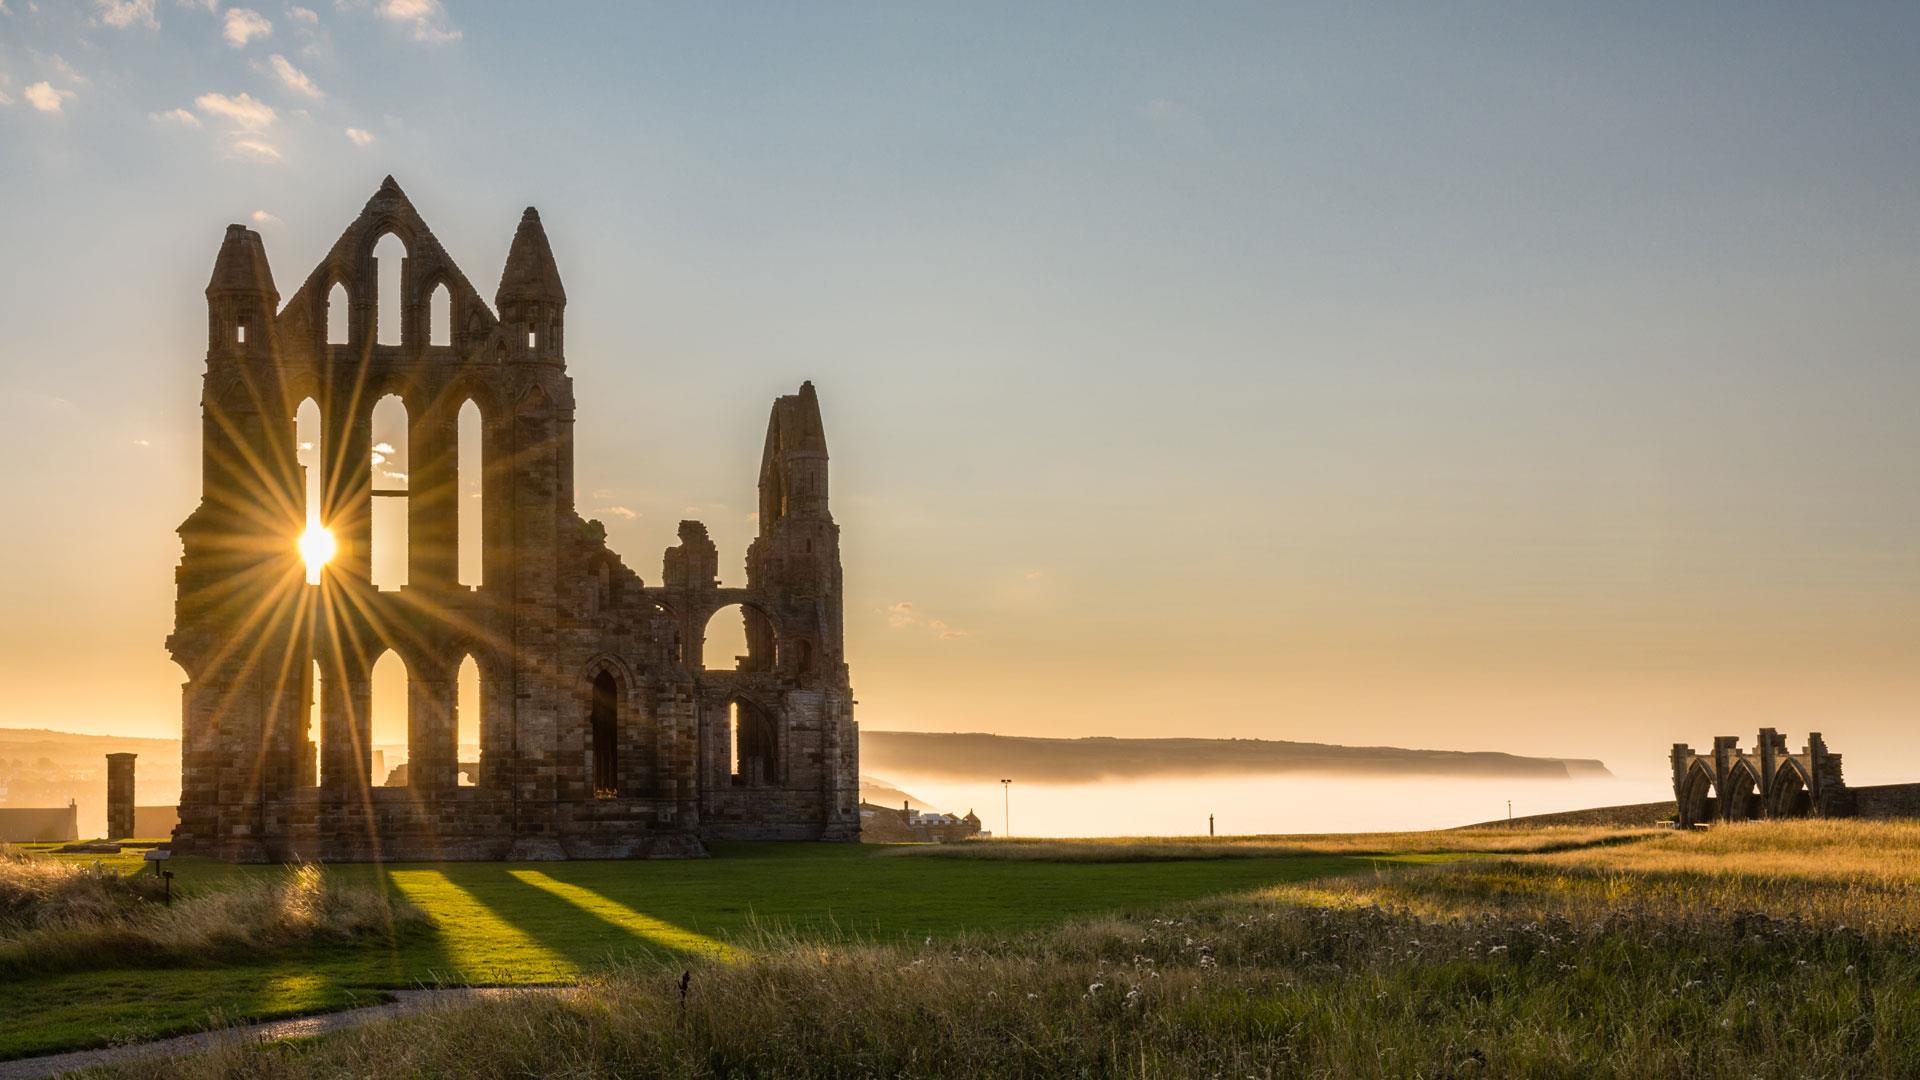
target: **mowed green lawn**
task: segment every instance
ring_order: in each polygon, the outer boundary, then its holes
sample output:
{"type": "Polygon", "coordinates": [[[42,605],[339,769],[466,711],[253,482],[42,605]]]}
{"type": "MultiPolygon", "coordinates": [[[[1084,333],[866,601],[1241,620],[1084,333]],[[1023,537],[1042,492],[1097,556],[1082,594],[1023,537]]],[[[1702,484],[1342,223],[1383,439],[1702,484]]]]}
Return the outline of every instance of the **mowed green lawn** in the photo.
{"type": "MultiPolygon", "coordinates": [[[[311,947],[243,965],[91,971],[19,979],[0,988],[0,1058],[27,1056],[204,1028],[212,1017],[241,1022],[374,1003],[392,989],[441,984],[508,985],[565,983],[617,963],[658,964],[669,979],[677,956],[748,948],[767,931],[826,941],[918,939],[1022,931],[1099,913],[1141,913],[1188,900],[1286,882],[1367,871],[1383,860],[1379,856],[1332,854],[1155,862],[1076,862],[919,858],[876,845],[762,844],[715,844],[705,860],[337,865],[326,869],[331,882],[378,885],[432,914],[438,927],[370,944],[311,947]]],[[[186,859],[170,863],[183,897],[253,875],[287,873],[283,867],[244,867],[186,859]]],[[[102,860],[131,870],[141,864],[137,851],[102,860]]],[[[1400,855],[1391,861],[1428,861],[1446,856],[1400,855]]]]}

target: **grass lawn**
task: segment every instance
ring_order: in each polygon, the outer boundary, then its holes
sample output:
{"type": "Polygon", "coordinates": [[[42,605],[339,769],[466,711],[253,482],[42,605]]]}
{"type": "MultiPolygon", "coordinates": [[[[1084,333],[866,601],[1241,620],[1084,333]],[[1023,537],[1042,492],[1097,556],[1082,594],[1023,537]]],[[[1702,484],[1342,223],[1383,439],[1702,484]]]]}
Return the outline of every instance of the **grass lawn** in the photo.
{"type": "MultiPolygon", "coordinates": [[[[1013,934],[1103,913],[1142,914],[1198,899],[1328,876],[1368,873],[1386,862],[1429,862],[1458,856],[1407,846],[1400,854],[1292,849],[1270,855],[1135,862],[923,858],[882,845],[715,844],[708,860],[340,865],[326,868],[331,881],[378,885],[433,915],[437,929],[392,935],[378,945],[328,945],[281,952],[255,963],[166,968],[95,970],[22,978],[0,987],[0,1058],[27,1056],[203,1028],[214,1015],[236,1021],[338,1009],[379,1000],[385,990],[424,984],[534,984],[571,982],[585,973],[620,965],[668,964],[691,957],[736,955],[768,931],[839,943],[917,942],[966,934],[1013,934]]],[[[242,867],[182,858],[171,863],[182,900],[255,876],[288,873],[280,867],[242,867]]],[[[65,856],[131,869],[142,865],[138,851],[116,856],[65,856]]]]}
{"type": "MultiPolygon", "coordinates": [[[[712,1076],[1013,1078],[1050,1077],[1667,1078],[1694,1080],[1908,1079],[1920,1075],[1920,822],[1809,820],[1726,825],[1707,832],[1597,832],[1574,844],[1565,830],[1420,836],[1071,843],[943,850],[730,852],[677,887],[724,901],[730,862],[757,897],[829,879],[811,906],[830,903],[841,925],[865,923],[871,939],[820,947],[806,936],[755,938],[744,952],[721,959],[683,936],[691,989],[684,997],[658,965],[613,966],[570,995],[523,995],[441,1009],[298,1044],[223,1046],[205,1055],[120,1068],[127,1080],[269,1080],[380,1075],[515,1078],[536,1075],[692,1079],[712,1076]],[[925,941],[937,913],[958,927],[980,918],[992,931],[925,941]],[[1355,847],[1426,854],[1371,863],[1355,847]],[[874,893],[867,914],[850,916],[847,892],[874,893]],[[1137,911],[1068,918],[1075,903],[1137,911]],[[1049,924],[1015,931],[1018,909],[1049,924]],[[917,906],[889,909],[888,891],[917,906]]],[[[643,898],[670,885],[624,880],[610,863],[578,868],[621,880],[595,893],[603,913],[631,924],[615,903],[704,938],[726,939],[719,915],[670,919],[643,898]]],[[[545,930],[512,924],[538,945],[557,947],[545,930]]],[[[478,908],[503,884],[473,887],[478,908]]],[[[782,898],[806,919],[803,891],[782,898]]],[[[521,886],[559,897],[550,881],[521,886]]]]}

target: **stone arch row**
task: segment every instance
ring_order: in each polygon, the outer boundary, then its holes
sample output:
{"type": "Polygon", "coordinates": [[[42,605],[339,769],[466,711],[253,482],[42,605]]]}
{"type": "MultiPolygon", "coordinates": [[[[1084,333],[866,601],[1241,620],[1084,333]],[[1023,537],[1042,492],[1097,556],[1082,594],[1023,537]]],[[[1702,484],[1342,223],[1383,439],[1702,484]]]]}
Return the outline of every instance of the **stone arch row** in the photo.
{"type": "Polygon", "coordinates": [[[368,787],[386,787],[395,767],[379,774],[371,767],[380,705],[375,698],[376,673],[389,658],[401,668],[406,686],[403,710],[407,758],[404,787],[426,790],[464,786],[492,786],[492,772],[506,755],[488,721],[511,680],[499,655],[470,639],[432,648],[378,637],[351,647],[319,647],[309,652],[305,678],[317,678],[319,684],[308,688],[301,711],[313,768],[301,770],[305,785],[353,788],[364,775],[368,787]],[[477,681],[479,715],[472,717],[481,754],[478,762],[460,762],[459,684],[461,669],[471,660],[477,681]]]}
{"type": "MultiPolygon", "coordinates": [[[[543,420],[552,413],[553,400],[536,382],[523,389],[509,410],[501,408],[502,390],[481,378],[462,375],[436,379],[405,372],[376,373],[344,386],[310,371],[295,371],[282,380],[282,398],[293,403],[286,409],[285,448],[274,451],[292,466],[298,460],[297,416],[309,401],[319,413],[315,463],[320,503],[312,515],[329,527],[345,523],[349,535],[335,534],[343,553],[365,533],[370,541],[372,506],[376,491],[404,492],[409,526],[408,580],[458,579],[463,481],[476,483],[480,497],[479,533],[472,538],[488,571],[495,567],[498,530],[504,522],[502,503],[517,442],[509,428],[518,420],[543,420]],[[375,413],[391,397],[404,412],[404,443],[409,475],[402,485],[381,484],[372,461],[375,413]],[[477,475],[464,475],[461,466],[461,414],[470,404],[477,414],[477,475]]],[[[355,552],[351,566],[367,553],[355,552]]]]}
{"type": "Polygon", "coordinates": [[[1707,758],[1695,758],[1687,768],[1678,799],[1677,820],[1684,826],[1714,821],[1733,821],[1804,817],[1812,815],[1811,779],[1805,766],[1792,756],[1779,761],[1770,784],[1765,782],[1754,764],[1743,757],[1735,759],[1723,777],[1716,775],[1707,758]]]}
{"type": "Polygon", "coordinates": [[[648,589],[645,595],[674,620],[682,647],[678,660],[689,670],[699,674],[715,675],[771,673],[782,669],[799,676],[812,675],[817,665],[818,646],[814,634],[791,626],[792,620],[776,614],[773,607],[747,590],[725,589],[697,591],[648,589]],[[708,655],[707,632],[715,618],[732,608],[738,608],[745,623],[745,635],[749,656],[717,667],[715,657],[708,655]],[[699,642],[697,658],[687,646],[689,642],[699,642]]]}
{"type": "Polygon", "coordinates": [[[357,222],[344,234],[302,287],[309,337],[314,346],[344,345],[354,347],[377,343],[379,270],[375,252],[383,240],[392,236],[404,251],[399,269],[400,347],[415,352],[427,348],[471,349],[498,328],[498,318],[424,225],[398,213],[387,213],[357,222]],[[446,288],[449,303],[446,345],[431,345],[431,299],[437,289],[446,288]],[[345,293],[348,308],[346,340],[334,341],[329,331],[329,315],[336,287],[345,293]]]}

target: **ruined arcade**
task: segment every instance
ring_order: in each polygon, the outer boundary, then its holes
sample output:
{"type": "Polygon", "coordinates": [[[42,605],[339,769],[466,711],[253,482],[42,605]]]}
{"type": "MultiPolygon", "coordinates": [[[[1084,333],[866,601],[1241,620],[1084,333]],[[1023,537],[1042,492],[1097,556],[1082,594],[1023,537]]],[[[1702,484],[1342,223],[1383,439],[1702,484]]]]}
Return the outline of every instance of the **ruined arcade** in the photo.
{"type": "Polygon", "coordinates": [[[1681,829],[1708,823],[1818,816],[1851,816],[1857,808],[1844,778],[1841,754],[1830,752],[1820,732],[1811,733],[1805,746],[1797,753],[1790,750],[1785,736],[1772,728],[1761,728],[1755,752],[1741,750],[1738,736],[1716,736],[1711,753],[1699,754],[1688,744],[1676,743],[1671,747],[1670,758],[1676,802],[1676,822],[1681,829]]]}
{"type": "Polygon", "coordinates": [[[656,583],[647,583],[605,544],[605,529],[575,511],[572,388],[564,348],[565,291],[538,214],[528,208],[515,233],[492,307],[482,299],[390,177],[282,308],[259,234],[229,225],[207,289],[209,339],[203,390],[203,496],[183,525],[172,655],[189,676],[183,690],[183,780],[174,851],[235,860],[538,859],[700,855],[705,838],[856,840],[857,742],[844,644],[838,530],[829,512],[827,447],[813,385],[774,401],[759,475],[758,534],[746,551],[746,586],[720,588],[718,551],[700,522],[682,522],[656,583]],[[401,787],[373,773],[371,670],[389,649],[406,667],[407,762],[401,787]],[[377,468],[371,413],[390,394],[404,404],[410,467],[400,488],[377,468]],[[403,505],[405,585],[383,590],[371,572],[376,503],[403,505]],[[398,344],[379,344],[376,245],[387,236],[400,241],[398,344]],[[478,762],[460,761],[455,673],[469,657],[479,668],[478,762]],[[478,495],[478,583],[462,583],[458,510],[463,491],[478,495]],[[707,625],[713,617],[743,619],[747,656],[706,657],[707,625]],[[318,472],[310,489],[294,416],[309,401],[319,409],[318,472]],[[458,415],[478,407],[480,477],[461,477],[458,415]],[[312,575],[300,548],[322,527],[333,557],[312,575]]]}

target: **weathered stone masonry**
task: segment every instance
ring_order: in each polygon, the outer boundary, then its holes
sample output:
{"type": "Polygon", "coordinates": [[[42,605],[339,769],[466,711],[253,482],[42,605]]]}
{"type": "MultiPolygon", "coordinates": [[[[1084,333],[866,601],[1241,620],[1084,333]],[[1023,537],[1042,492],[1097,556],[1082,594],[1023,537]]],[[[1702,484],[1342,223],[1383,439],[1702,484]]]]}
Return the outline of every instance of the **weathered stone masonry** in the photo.
{"type": "Polygon", "coordinates": [[[1854,800],[1844,780],[1841,755],[1829,751],[1820,732],[1810,733],[1807,744],[1797,753],[1790,751],[1785,737],[1771,727],[1759,730],[1757,750],[1751,754],[1740,749],[1738,736],[1716,736],[1711,754],[1698,754],[1687,744],[1674,743],[1670,755],[1677,809],[1676,820],[1681,828],[1703,823],[1813,816],[1849,816],[1855,812],[1854,800]]]}
{"type": "Polygon", "coordinates": [[[856,840],[857,742],[844,644],[838,530],[829,512],[827,447],[812,384],[774,402],[759,479],[759,534],[747,551],[745,588],[718,587],[718,555],[702,524],[683,521],[658,585],[649,586],[605,545],[603,527],[576,514],[573,486],[573,389],[564,354],[565,292],[537,212],[526,210],[489,308],[390,177],[282,309],[259,234],[230,225],[208,286],[209,341],[203,390],[203,499],[183,525],[172,655],[183,668],[183,787],[174,850],[236,860],[632,857],[700,854],[704,837],[856,840]],[[398,394],[408,413],[407,583],[391,592],[371,584],[372,408],[384,395],[398,394]],[[404,660],[409,677],[407,787],[381,787],[371,774],[370,672],[389,648],[404,660]],[[470,400],[481,412],[482,585],[458,583],[458,411],[470,400]],[[305,471],[297,459],[294,414],[311,397],[321,413],[320,518],[339,546],[318,583],[309,585],[297,545],[307,519],[305,471]],[[481,671],[480,769],[474,786],[458,785],[456,671],[469,655],[481,671]],[[376,242],[390,234],[402,242],[400,345],[376,345],[376,242]],[[703,656],[708,617],[741,604],[749,650],[736,662],[703,656]],[[328,303],[341,286],[349,308],[345,341],[328,341],[328,303]],[[434,289],[450,293],[450,326],[432,327],[434,289]],[[318,747],[309,737],[316,660],[321,672],[318,747]]]}

